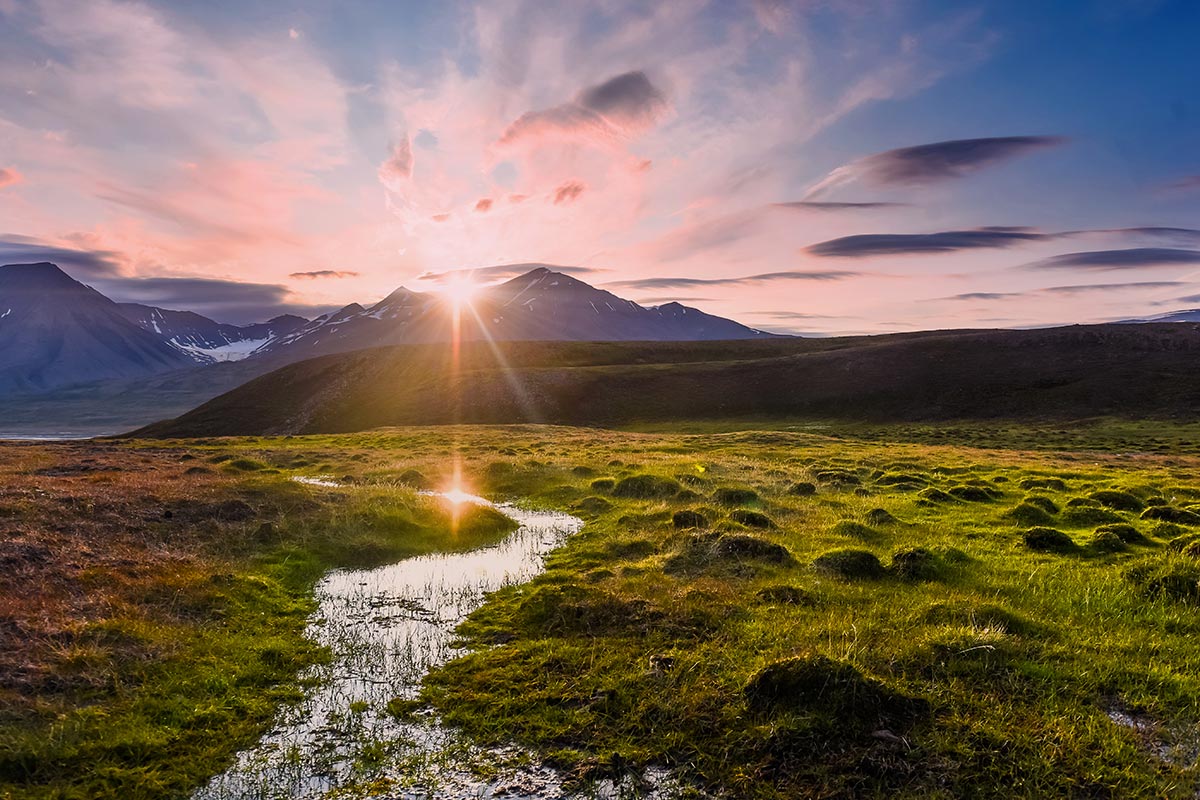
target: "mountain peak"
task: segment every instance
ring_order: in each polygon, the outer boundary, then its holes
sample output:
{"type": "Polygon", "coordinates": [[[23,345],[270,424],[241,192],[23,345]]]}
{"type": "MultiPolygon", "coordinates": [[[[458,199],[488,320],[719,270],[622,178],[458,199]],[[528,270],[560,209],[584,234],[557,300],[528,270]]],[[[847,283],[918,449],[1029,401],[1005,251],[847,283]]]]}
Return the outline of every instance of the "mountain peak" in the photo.
{"type": "Polygon", "coordinates": [[[85,287],[65,273],[55,264],[47,262],[0,265],[0,286],[12,290],[48,290],[85,287]]]}

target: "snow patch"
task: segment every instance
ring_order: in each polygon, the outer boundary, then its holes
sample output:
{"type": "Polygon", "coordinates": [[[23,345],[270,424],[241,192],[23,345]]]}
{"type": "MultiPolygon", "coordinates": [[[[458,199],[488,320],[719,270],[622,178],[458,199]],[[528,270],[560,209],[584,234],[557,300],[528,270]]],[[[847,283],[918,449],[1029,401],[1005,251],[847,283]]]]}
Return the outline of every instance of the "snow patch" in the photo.
{"type": "Polygon", "coordinates": [[[192,356],[198,360],[217,363],[224,362],[231,362],[243,360],[251,355],[257,350],[272,341],[273,336],[260,339],[248,339],[214,347],[204,347],[187,344],[176,339],[168,340],[175,348],[192,356]]]}

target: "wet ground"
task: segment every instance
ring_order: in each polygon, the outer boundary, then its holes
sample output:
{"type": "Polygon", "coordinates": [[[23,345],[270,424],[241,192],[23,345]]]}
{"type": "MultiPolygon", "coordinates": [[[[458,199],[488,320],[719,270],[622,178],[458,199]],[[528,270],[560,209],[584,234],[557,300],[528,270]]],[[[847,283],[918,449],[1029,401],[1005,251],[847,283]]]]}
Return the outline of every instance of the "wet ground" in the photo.
{"type": "MultiPolygon", "coordinates": [[[[332,650],[332,660],[304,677],[314,687],[302,702],[283,711],[274,728],[253,748],[240,754],[234,766],[194,795],[195,800],[265,800],[327,797],[444,798],[502,798],[531,800],[569,796],[559,775],[516,750],[484,751],[472,746],[428,712],[396,716],[389,712],[418,697],[422,679],[431,668],[455,657],[453,629],[493,591],[509,584],[526,582],[541,570],[543,557],[582,527],[582,521],[569,515],[504,505],[497,507],[521,526],[497,545],[468,552],[417,557],[376,569],[335,571],[316,588],[319,609],[310,624],[310,636],[332,650]]],[[[591,797],[651,797],[667,791],[667,776],[651,772],[644,778],[661,789],[649,791],[631,786],[599,785],[588,791],[591,797]]],[[[322,486],[337,485],[333,480],[313,479],[322,486]]]]}

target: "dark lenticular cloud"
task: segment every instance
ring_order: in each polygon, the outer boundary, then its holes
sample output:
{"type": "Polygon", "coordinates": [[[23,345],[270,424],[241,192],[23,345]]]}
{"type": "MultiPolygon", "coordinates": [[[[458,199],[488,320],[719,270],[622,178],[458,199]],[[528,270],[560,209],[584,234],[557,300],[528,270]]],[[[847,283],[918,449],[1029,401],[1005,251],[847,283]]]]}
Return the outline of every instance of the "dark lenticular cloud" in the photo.
{"type": "Polygon", "coordinates": [[[1045,293],[1067,295],[1100,292],[1122,292],[1131,290],[1172,288],[1187,285],[1187,282],[1175,281],[1145,281],[1141,282],[1072,285],[1051,287],[1039,290],[1045,293]]]}
{"type": "Polygon", "coordinates": [[[949,300],[962,300],[966,301],[1006,299],[1016,297],[1025,296],[1025,292],[970,292],[955,295],[945,298],[949,300]]]}
{"type": "Polygon", "coordinates": [[[117,275],[120,271],[121,254],[111,251],[97,251],[79,250],[48,245],[30,237],[17,235],[0,236],[0,264],[52,262],[77,279],[85,282],[97,276],[117,275]]]}
{"type": "Polygon", "coordinates": [[[526,112],[509,125],[499,141],[503,144],[511,144],[523,139],[542,136],[563,137],[583,137],[620,138],[648,128],[662,116],[668,106],[665,95],[640,71],[632,71],[614,77],[597,85],[583,89],[574,100],[554,107],[526,112]]]}
{"type": "Polygon", "coordinates": [[[642,71],[631,71],[614,77],[598,85],[584,89],[577,99],[578,104],[607,118],[627,121],[652,119],[666,105],[666,99],[660,90],[654,86],[642,71]]]}
{"type": "Polygon", "coordinates": [[[885,255],[920,254],[955,252],[965,250],[1009,247],[1026,242],[1041,241],[1054,236],[1025,228],[990,227],[967,230],[942,232],[926,234],[865,234],[848,236],[826,241],[809,246],[806,251],[816,256],[846,258],[858,258],[885,255]]]}
{"type": "Polygon", "coordinates": [[[1059,255],[1026,265],[1026,268],[1038,269],[1115,270],[1148,268],[1162,266],[1200,264],[1200,251],[1169,248],[1132,248],[1125,249],[1079,252],[1059,255]]]}
{"type": "Polygon", "coordinates": [[[791,201],[774,203],[773,207],[792,210],[827,211],[867,210],[903,207],[909,205],[904,203],[886,202],[833,202],[811,201],[791,201]]]}
{"type": "Polygon", "coordinates": [[[298,272],[290,273],[289,277],[295,279],[309,280],[316,279],[324,279],[328,278],[335,279],[351,278],[358,277],[360,273],[353,271],[325,270],[315,270],[317,271],[298,272]]]}
{"type": "Polygon", "coordinates": [[[95,281],[94,287],[115,301],[139,303],[173,309],[184,309],[208,316],[218,321],[239,324],[258,322],[286,313],[312,317],[331,309],[290,303],[290,290],[283,285],[251,283],[217,279],[148,277],[144,278],[106,278],[95,281]]]}
{"type": "Polygon", "coordinates": [[[847,271],[786,271],[738,277],[705,279],[701,278],[671,277],[652,278],[613,282],[610,286],[638,289],[660,289],[683,288],[702,286],[717,286],[744,285],[785,280],[834,281],[857,277],[864,273],[847,271]]]}
{"type": "Polygon", "coordinates": [[[945,141],[890,150],[868,156],[835,169],[808,192],[809,200],[822,192],[855,180],[862,180],[876,185],[905,187],[926,185],[960,178],[1031,152],[1064,144],[1068,139],[1058,136],[1010,136],[945,141]]]}

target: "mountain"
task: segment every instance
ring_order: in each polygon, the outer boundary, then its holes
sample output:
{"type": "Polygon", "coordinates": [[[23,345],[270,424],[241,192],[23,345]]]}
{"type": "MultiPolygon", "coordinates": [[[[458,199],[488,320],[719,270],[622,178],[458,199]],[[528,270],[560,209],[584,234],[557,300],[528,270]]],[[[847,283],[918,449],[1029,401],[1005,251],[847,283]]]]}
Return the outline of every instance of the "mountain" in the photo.
{"type": "Polygon", "coordinates": [[[309,323],[306,319],[292,315],[281,315],[263,323],[241,326],[217,322],[194,312],[170,310],[133,303],[116,304],[120,313],[131,322],[166,339],[171,345],[200,363],[210,363],[241,360],[278,338],[293,333],[309,323]]]}
{"type": "Polygon", "coordinates": [[[195,365],[194,360],[154,334],[129,321],[114,302],[68,276],[51,263],[40,263],[0,266],[0,392],[37,391],[103,379],[142,377],[195,365]]]}
{"type": "Polygon", "coordinates": [[[138,431],[137,435],[164,437],[348,432],[389,425],[529,422],[593,425],[753,416],[903,420],[988,418],[1193,417],[1200,411],[1200,324],[1109,325],[1030,330],[936,331],[886,336],[665,343],[529,342],[474,343],[463,346],[460,369],[452,371],[444,343],[398,346],[309,359],[266,374],[179,417],[138,431]]]}
{"type": "Polygon", "coordinates": [[[1186,309],[1167,313],[1148,318],[1123,320],[1121,324],[1160,323],[1188,322],[1193,323],[1200,322],[1200,309],[1186,309]]]}
{"type": "MultiPolygon", "coordinates": [[[[463,340],[528,341],[678,341],[771,338],[770,334],[675,303],[646,308],[567,275],[541,266],[497,286],[480,289],[461,309],[461,333],[463,340]]],[[[322,317],[262,348],[256,356],[281,356],[288,360],[392,344],[445,341],[451,336],[454,301],[440,295],[417,293],[402,287],[368,309],[354,304],[322,317]]]]}

